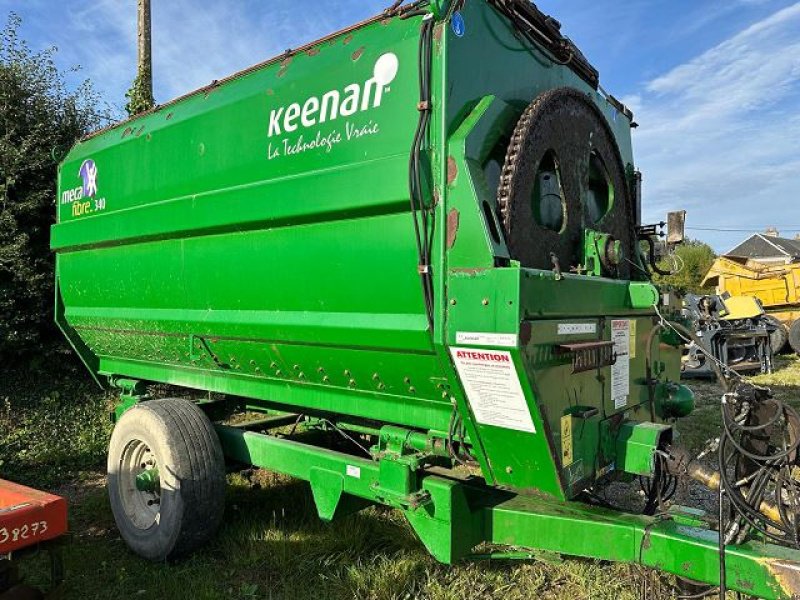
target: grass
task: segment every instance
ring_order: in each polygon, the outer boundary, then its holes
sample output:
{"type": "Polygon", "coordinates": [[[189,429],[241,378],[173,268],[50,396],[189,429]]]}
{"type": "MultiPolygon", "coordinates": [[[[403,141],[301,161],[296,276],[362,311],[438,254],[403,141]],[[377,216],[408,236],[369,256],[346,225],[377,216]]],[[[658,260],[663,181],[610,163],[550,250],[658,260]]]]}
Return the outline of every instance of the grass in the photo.
{"type": "Polygon", "coordinates": [[[7,368],[0,378],[0,471],[3,477],[34,486],[52,487],[70,479],[79,478],[86,472],[95,472],[105,456],[111,429],[109,414],[111,398],[99,390],[76,365],[52,368],[46,373],[43,369],[34,373],[23,369],[7,368]]]}
{"type": "Polygon", "coordinates": [[[328,525],[320,522],[316,517],[312,499],[306,484],[258,471],[255,480],[232,475],[223,530],[210,545],[183,562],[169,566],[144,562],[131,554],[117,534],[102,488],[93,489],[77,502],[73,502],[73,537],[65,562],[70,577],[66,591],[66,598],[181,598],[204,599],[231,598],[349,599],[358,598],[379,600],[491,598],[516,599],[543,598],[554,599],[569,598],[634,600],[639,597],[638,583],[646,581],[660,585],[649,572],[621,565],[602,565],[592,561],[569,560],[559,563],[470,563],[448,568],[431,559],[397,511],[376,507],[328,525]]]}
{"type": "MultiPolygon", "coordinates": [[[[363,598],[372,600],[543,599],[632,600],[643,597],[674,598],[668,583],[655,572],[633,566],[574,559],[557,562],[465,562],[451,568],[432,560],[398,512],[377,506],[329,525],[318,521],[307,484],[261,471],[230,474],[224,527],[210,545],[176,565],[150,564],[133,555],[118,536],[105,494],[102,469],[109,430],[107,415],[109,398],[86,383],[79,372],[51,380],[22,376],[2,377],[0,396],[6,407],[0,413],[0,455],[6,460],[0,468],[3,476],[55,490],[70,498],[72,532],[65,551],[67,574],[65,598],[275,599],[314,600],[363,598]]],[[[696,450],[719,429],[719,389],[711,382],[690,382],[697,394],[697,410],[681,424],[683,443],[696,450]]],[[[800,383],[800,359],[781,359],[777,373],[756,378],[759,383],[772,386],[775,393],[794,402],[800,383]]],[[[26,566],[33,584],[44,580],[44,563],[33,561],[26,566]]]]}

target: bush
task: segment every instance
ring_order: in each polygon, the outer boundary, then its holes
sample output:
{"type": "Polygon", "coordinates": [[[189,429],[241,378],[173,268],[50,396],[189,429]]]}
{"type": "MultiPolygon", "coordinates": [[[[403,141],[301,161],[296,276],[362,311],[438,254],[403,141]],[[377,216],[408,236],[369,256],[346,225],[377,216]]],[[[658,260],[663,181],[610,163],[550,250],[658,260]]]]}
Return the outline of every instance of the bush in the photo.
{"type": "Polygon", "coordinates": [[[78,475],[84,471],[95,471],[102,467],[110,433],[110,398],[85,378],[77,369],[72,374],[60,370],[43,377],[37,372],[11,372],[0,383],[0,476],[28,485],[53,487],[78,475]]]}
{"type": "Polygon", "coordinates": [[[54,260],[49,248],[49,229],[55,218],[57,158],[78,139],[109,116],[96,114],[97,97],[88,81],[72,92],[67,89],[63,75],[53,61],[54,49],[35,53],[17,36],[21,20],[12,13],[4,30],[0,35],[0,182],[0,358],[40,349],[50,342],[60,339],[53,324],[54,260]]]}
{"type": "Polygon", "coordinates": [[[678,270],[675,274],[667,276],[655,274],[653,280],[657,285],[670,287],[682,294],[688,293],[701,294],[714,294],[713,286],[709,288],[702,287],[702,281],[709,269],[716,259],[716,254],[708,244],[697,240],[689,240],[675,249],[674,254],[677,258],[671,257],[659,262],[659,267],[665,270],[673,271],[678,270]]]}

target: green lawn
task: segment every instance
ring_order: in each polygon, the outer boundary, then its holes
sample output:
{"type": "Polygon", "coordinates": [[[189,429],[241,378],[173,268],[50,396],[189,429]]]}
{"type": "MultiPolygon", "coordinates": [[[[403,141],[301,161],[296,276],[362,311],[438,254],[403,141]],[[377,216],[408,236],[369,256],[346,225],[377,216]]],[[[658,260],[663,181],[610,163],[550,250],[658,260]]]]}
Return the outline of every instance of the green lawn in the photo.
{"type": "MultiPolygon", "coordinates": [[[[434,599],[493,598],[506,600],[539,598],[632,600],[643,597],[652,598],[672,598],[668,582],[653,572],[636,567],[573,559],[556,562],[497,562],[464,563],[452,568],[437,564],[426,552],[397,511],[376,507],[329,525],[318,521],[310,494],[305,483],[260,471],[231,474],[225,519],[221,532],[211,544],[187,560],[174,565],[150,564],[131,554],[117,534],[105,495],[102,467],[110,427],[107,414],[109,398],[89,384],[78,372],[54,379],[19,376],[1,378],[0,449],[2,476],[64,493],[70,500],[72,533],[65,549],[67,573],[66,598],[249,598],[434,599]]],[[[698,407],[692,418],[682,423],[683,442],[696,450],[718,430],[719,391],[711,382],[691,382],[697,393],[698,407]]],[[[782,359],[778,373],[757,379],[785,397],[795,398],[800,384],[800,360],[782,359]]],[[[32,561],[28,566],[34,581],[43,579],[43,562],[32,561]]]]}

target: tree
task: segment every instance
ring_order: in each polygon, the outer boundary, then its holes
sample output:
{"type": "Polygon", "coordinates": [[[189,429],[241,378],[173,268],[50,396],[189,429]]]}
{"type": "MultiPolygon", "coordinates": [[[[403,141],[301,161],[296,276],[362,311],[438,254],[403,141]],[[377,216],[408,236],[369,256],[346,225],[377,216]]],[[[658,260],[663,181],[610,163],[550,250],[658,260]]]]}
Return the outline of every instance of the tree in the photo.
{"type": "Polygon", "coordinates": [[[676,271],[674,275],[664,276],[655,274],[653,280],[659,286],[669,286],[681,293],[709,294],[714,292],[714,288],[704,288],[701,284],[704,277],[716,258],[716,254],[708,244],[698,240],[688,240],[674,250],[673,256],[662,259],[657,265],[663,270],[676,271]]]}
{"type": "Polygon", "coordinates": [[[64,78],[53,61],[55,49],[34,53],[18,35],[21,19],[12,13],[0,37],[0,356],[7,357],[40,347],[45,342],[56,338],[53,324],[54,260],[49,248],[49,229],[55,218],[57,155],[69,149],[74,142],[108,116],[95,114],[98,97],[87,81],[71,92],[67,89],[64,78]]]}

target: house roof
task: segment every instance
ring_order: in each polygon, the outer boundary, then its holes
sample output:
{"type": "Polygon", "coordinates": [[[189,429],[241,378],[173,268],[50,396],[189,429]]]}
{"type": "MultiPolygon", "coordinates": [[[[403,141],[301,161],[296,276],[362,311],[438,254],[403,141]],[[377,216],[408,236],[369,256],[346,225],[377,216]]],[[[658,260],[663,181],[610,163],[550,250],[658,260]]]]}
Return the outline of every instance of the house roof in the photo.
{"type": "Polygon", "coordinates": [[[800,240],[768,236],[763,234],[757,233],[745,240],[725,254],[726,256],[753,259],[764,259],[775,258],[795,260],[800,260],[800,240]]]}

